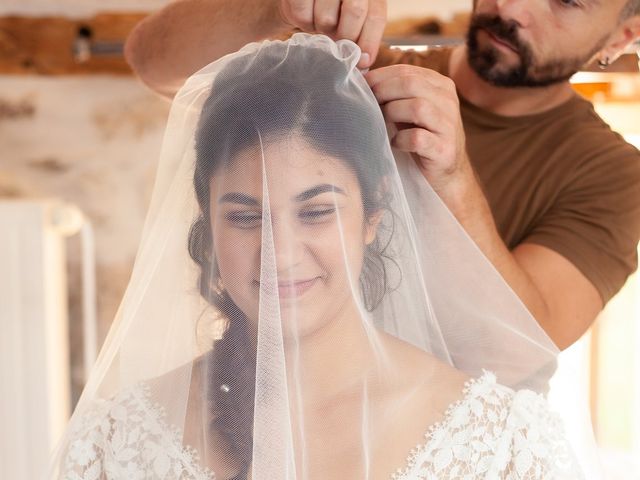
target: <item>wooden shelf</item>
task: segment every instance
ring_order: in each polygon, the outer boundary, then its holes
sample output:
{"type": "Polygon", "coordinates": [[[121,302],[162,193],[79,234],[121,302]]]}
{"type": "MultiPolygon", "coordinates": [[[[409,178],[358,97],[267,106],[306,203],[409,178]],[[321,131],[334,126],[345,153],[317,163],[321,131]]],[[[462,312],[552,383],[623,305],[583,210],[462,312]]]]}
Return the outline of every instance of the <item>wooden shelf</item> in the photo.
{"type": "Polygon", "coordinates": [[[60,17],[20,17],[14,16],[0,17],[0,74],[38,74],[43,75],[110,74],[130,75],[131,71],[123,58],[122,49],[126,37],[133,28],[146,14],[101,14],[88,19],[79,20],[60,17]]]}
{"type": "MultiPolygon", "coordinates": [[[[128,35],[137,23],[149,13],[135,13],[103,13],[87,19],[75,19],[55,16],[43,17],[32,17],[10,16],[0,17],[0,74],[74,75],[79,74],[105,74],[128,75],[133,74],[123,58],[123,46],[128,35]]],[[[433,18],[403,20],[389,23],[386,32],[386,41],[392,44],[415,48],[426,45],[454,45],[463,41],[469,15],[459,15],[450,22],[443,23],[433,18]]],[[[638,56],[634,53],[623,56],[606,70],[605,74],[615,72],[638,73],[638,56]]],[[[587,71],[599,72],[596,66],[590,66],[587,71]]]]}

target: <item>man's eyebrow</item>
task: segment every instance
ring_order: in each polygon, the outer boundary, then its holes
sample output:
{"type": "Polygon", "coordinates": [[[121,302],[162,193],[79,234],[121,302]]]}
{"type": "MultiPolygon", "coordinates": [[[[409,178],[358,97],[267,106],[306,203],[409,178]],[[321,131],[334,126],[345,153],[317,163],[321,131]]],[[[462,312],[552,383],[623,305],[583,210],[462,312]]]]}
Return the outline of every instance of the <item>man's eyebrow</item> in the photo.
{"type": "Polygon", "coordinates": [[[235,203],[250,206],[259,206],[259,202],[254,198],[244,194],[236,192],[233,192],[224,194],[218,201],[218,203],[235,203]]]}
{"type": "Polygon", "coordinates": [[[301,193],[295,196],[294,199],[299,202],[305,201],[323,193],[329,192],[333,192],[341,194],[346,195],[345,191],[339,187],[329,184],[320,184],[301,193]]]}

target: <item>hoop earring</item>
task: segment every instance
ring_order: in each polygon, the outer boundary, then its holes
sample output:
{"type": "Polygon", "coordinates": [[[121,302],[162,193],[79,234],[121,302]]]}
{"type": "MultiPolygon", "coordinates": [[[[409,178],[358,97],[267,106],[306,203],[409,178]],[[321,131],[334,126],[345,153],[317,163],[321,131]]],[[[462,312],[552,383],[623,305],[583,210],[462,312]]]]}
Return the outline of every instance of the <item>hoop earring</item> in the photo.
{"type": "Polygon", "coordinates": [[[604,60],[600,59],[598,60],[598,64],[599,68],[603,70],[607,68],[610,64],[610,60],[609,57],[605,57],[605,59],[604,60]]]}

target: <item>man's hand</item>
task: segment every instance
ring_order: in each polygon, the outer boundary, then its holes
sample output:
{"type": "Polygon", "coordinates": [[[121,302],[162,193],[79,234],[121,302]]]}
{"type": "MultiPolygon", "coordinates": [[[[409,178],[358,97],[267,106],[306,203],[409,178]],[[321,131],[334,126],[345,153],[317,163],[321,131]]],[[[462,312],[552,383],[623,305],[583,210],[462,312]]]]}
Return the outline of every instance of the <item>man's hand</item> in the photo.
{"type": "Polygon", "coordinates": [[[386,121],[395,124],[398,130],[392,141],[393,146],[412,155],[424,176],[486,256],[518,295],[549,335],[560,348],[567,348],[585,332],[603,305],[596,289],[576,267],[558,253],[542,246],[524,243],[509,251],[498,233],[489,205],[473,170],[466,152],[465,137],[455,85],[450,79],[425,68],[406,65],[396,65],[373,70],[365,76],[382,108],[386,121]]]}
{"type": "Polygon", "coordinates": [[[386,23],[387,8],[386,0],[279,0],[279,10],[284,21],[293,27],[299,28],[304,31],[323,33],[337,40],[342,39],[348,39],[357,43],[362,50],[363,55],[358,66],[362,68],[369,68],[376,59],[386,23]]]}
{"type": "Polygon", "coordinates": [[[229,53],[236,51],[248,43],[288,35],[294,26],[304,31],[324,33],[335,39],[350,39],[359,45],[363,53],[359,63],[359,68],[369,68],[377,57],[386,21],[387,8],[386,0],[181,0],[172,2],[140,22],[132,32],[125,45],[125,57],[142,81],[154,90],[171,98],[188,77],[203,66],[229,53]]]}
{"type": "Polygon", "coordinates": [[[466,144],[459,103],[455,85],[452,80],[434,71],[420,67],[405,65],[395,65],[374,70],[366,74],[367,80],[382,109],[386,122],[395,124],[398,130],[392,141],[392,145],[399,150],[412,154],[417,165],[431,185],[455,214],[465,192],[476,180],[466,152],[466,144]]]}

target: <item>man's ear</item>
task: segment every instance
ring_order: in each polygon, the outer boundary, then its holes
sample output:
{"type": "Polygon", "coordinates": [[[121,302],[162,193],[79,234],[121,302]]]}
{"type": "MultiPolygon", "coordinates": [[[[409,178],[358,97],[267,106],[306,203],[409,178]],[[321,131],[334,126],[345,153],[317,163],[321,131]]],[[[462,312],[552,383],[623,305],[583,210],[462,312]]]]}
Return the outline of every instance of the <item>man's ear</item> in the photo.
{"type": "Polygon", "coordinates": [[[628,18],[622,22],[611,36],[604,47],[596,54],[595,59],[601,64],[606,65],[613,63],[619,56],[623,54],[626,48],[631,44],[640,38],[640,15],[635,15],[628,18]]]}

